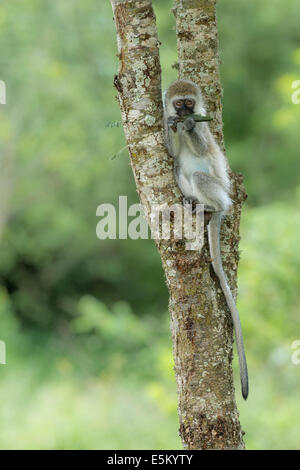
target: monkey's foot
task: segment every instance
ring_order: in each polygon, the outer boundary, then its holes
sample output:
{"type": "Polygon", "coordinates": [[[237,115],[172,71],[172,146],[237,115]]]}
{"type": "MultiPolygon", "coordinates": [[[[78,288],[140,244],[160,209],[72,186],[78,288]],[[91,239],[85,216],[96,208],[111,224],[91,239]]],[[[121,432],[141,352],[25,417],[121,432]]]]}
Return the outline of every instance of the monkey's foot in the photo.
{"type": "MultiPolygon", "coordinates": [[[[219,212],[221,211],[216,210],[213,206],[207,205],[204,204],[204,226],[206,227],[210,221],[213,213],[219,212]]],[[[197,199],[191,196],[192,197],[183,197],[183,203],[184,207],[191,205],[192,205],[192,214],[196,213],[197,207],[197,203],[198,203],[197,199]]]]}
{"type": "Polygon", "coordinates": [[[183,203],[184,205],[196,203],[197,201],[197,199],[191,196],[189,197],[183,197],[183,203]]]}
{"type": "Polygon", "coordinates": [[[197,200],[191,196],[192,197],[183,197],[183,203],[184,207],[191,205],[192,205],[192,213],[195,213],[196,209],[196,206],[197,200]]]}

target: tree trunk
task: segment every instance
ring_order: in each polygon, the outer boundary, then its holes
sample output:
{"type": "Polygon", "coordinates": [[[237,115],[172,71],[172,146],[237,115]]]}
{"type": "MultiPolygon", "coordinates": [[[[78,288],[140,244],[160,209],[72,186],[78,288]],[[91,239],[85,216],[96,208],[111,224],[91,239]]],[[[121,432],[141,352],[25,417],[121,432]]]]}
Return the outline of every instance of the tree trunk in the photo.
{"type": "MultiPolygon", "coordinates": [[[[218,281],[212,270],[206,238],[205,245],[201,252],[186,250],[183,240],[157,240],[156,244],[162,260],[170,296],[169,305],[179,403],[180,434],[185,449],[240,449],[244,447],[235,399],[232,370],[232,321],[218,281]]],[[[181,202],[181,196],[173,177],[173,163],[165,148],[162,124],[161,73],[159,57],[159,43],[151,0],[111,0],[117,32],[119,57],[119,71],[113,82],[118,91],[124,129],[138,192],[148,221],[152,204],[170,204],[181,202]]],[[[178,0],[176,6],[180,77],[190,77],[201,86],[210,110],[216,112],[217,118],[211,128],[222,143],[221,92],[218,72],[217,51],[217,35],[214,0],[178,0]]],[[[240,204],[244,196],[239,177],[235,176],[233,198],[236,203],[233,215],[225,218],[223,225],[223,252],[224,265],[231,287],[236,288],[236,280],[238,252],[240,204]]]]}

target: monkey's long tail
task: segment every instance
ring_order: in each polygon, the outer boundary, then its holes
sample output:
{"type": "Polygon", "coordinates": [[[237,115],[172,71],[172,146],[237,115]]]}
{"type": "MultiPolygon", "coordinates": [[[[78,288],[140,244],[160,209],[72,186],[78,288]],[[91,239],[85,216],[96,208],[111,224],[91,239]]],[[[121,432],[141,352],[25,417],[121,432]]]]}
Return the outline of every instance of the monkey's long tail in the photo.
{"type": "Polygon", "coordinates": [[[234,326],[237,347],[240,369],[241,386],[243,398],[246,400],[248,395],[248,374],[246,358],[245,356],[243,340],[239,315],[233,296],[230,289],[223,268],[220,247],[220,232],[222,216],[221,213],[213,213],[211,220],[208,226],[210,253],[214,270],[220,281],[221,286],[231,313],[232,319],[234,326]]]}

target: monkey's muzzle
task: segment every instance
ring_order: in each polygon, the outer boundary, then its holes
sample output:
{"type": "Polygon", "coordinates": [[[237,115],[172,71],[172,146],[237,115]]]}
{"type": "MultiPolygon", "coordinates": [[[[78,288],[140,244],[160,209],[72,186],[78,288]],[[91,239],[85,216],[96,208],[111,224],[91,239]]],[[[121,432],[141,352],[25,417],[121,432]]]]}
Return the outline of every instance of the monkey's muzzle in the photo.
{"type": "Polygon", "coordinates": [[[190,108],[184,105],[184,106],[177,111],[177,114],[181,117],[183,117],[193,113],[193,109],[190,108]]]}

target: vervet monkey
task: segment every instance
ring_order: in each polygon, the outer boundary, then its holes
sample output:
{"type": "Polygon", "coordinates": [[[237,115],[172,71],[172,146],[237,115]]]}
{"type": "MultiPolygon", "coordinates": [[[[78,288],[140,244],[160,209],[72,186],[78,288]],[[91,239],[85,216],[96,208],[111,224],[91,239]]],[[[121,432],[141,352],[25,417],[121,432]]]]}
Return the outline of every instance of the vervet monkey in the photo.
{"type": "Polygon", "coordinates": [[[192,116],[187,116],[194,114],[206,115],[206,109],[200,90],[196,84],[189,80],[177,80],[169,86],[164,97],[164,123],[167,149],[174,160],[174,171],[176,180],[184,198],[184,203],[194,201],[204,205],[204,213],[211,213],[211,219],[208,226],[209,245],[213,268],[220,281],[221,286],[231,313],[235,332],[240,368],[242,394],[245,400],[248,395],[248,375],[239,314],[225,275],[222,264],[220,246],[220,231],[222,216],[227,213],[232,204],[230,197],[231,186],[225,158],[209,129],[207,122],[196,122],[192,116]]]}

